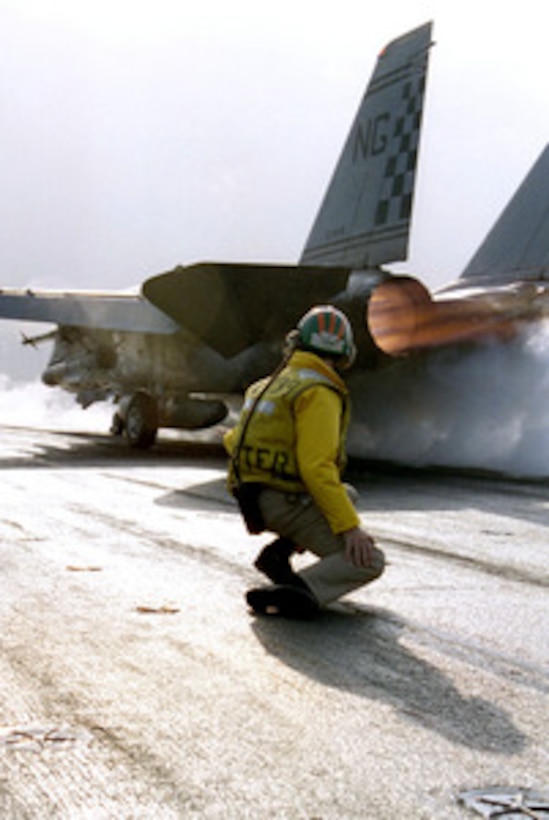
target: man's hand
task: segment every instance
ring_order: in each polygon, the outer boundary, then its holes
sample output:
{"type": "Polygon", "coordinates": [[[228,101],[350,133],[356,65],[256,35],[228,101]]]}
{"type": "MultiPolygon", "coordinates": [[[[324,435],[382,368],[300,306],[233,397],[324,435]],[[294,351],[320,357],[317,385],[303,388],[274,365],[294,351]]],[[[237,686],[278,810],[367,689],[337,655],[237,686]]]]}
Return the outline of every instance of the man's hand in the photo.
{"type": "Polygon", "coordinates": [[[374,539],[365,531],[358,527],[345,531],[343,534],[345,546],[345,558],[358,569],[370,567],[373,561],[373,549],[375,545],[374,539]]]}

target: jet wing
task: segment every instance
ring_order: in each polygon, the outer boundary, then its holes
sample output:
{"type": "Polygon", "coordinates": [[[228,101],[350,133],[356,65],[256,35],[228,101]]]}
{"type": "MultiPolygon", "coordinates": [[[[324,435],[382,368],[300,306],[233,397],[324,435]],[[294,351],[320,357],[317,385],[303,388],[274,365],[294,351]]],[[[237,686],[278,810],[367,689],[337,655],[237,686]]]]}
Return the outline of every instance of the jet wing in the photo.
{"type": "Polygon", "coordinates": [[[281,340],[309,307],[332,298],[345,288],[349,275],[348,269],[267,265],[202,263],[186,267],[181,267],[146,280],[142,287],[143,295],[164,314],[199,337],[206,344],[224,356],[233,356],[260,340],[281,340]]]}
{"type": "Polygon", "coordinates": [[[62,326],[73,326],[100,329],[161,334],[171,334],[179,329],[175,321],[138,294],[108,294],[77,292],[65,292],[6,289],[0,289],[0,317],[6,319],[15,319],[56,324],[62,326]]]}

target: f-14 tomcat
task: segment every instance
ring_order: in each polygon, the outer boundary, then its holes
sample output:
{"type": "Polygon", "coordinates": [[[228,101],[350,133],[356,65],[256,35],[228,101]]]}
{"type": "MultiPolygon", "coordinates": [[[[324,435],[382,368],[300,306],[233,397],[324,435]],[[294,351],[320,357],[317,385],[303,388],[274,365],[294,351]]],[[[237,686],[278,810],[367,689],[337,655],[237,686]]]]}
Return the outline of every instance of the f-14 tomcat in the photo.
{"type": "Polygon", "coordinates": [[[278,363],[284,335],[313,303],[333,303],[345,311],[353,324],[358,348],[356,371],[371,370],[393,356],[420,355],[442,346],[476,343],[491,337],[504,341],[548,312],[549,214],[549,145],[456,283],[431,295],[416,278],[393,275],[384,265],[406,259],[432,28],[430,22],[394,40],[381,52],[298,265],[198,263],[148,278],[137,294],[0,290],[0,317],[53,323],[57,328],[45,336],[54,340],[53,352],[42,377],[45,384],[71,391],[83,408],[97,401],[112,400],[118,404],[112,430],[125,433],[132,446],[150,447],[159,428],[199,429],[217,424],[227,415],[226,396],[241,394],[250,382],[270,371],[278,363]]]}

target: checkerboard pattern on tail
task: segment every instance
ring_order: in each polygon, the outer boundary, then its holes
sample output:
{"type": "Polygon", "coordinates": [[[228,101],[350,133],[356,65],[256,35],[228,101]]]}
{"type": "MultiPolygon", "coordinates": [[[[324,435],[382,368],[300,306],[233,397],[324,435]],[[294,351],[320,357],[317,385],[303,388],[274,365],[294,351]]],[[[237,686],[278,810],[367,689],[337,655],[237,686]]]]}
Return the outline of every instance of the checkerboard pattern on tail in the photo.
{"type": "Polygon", "coordinates": [[[396,117],[387,159],[380,199],[377,204],[375,224],[377,226],[409,219],[411,214],[415,173],[425,85],[425,77],[422,75],[402,86],[401,108],[396,117]]]}

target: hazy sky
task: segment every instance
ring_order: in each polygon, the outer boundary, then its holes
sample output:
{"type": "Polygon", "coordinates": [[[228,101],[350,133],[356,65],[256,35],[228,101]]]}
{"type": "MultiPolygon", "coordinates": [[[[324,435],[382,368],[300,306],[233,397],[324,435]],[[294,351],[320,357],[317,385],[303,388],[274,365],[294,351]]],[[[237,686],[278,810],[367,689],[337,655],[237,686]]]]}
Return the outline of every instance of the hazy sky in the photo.
{"type": "Polygon", "coordinates": [[[380,48],[389,40],[432,18],[436,43],[431,58],[410,259],[407,268],[433,284],[442,284],[459,274],[483,236],[549,138],[547,11],[539,0],[507,4],[488,1],[344,0],[323,3],[316,0],[57,0],[0,0],[0,105],[2,112],[0,179],[1,285],[85,288],[128,288],[148,276],[175,266],[208,259],[294,262],[298,257],[380,48]]]}

